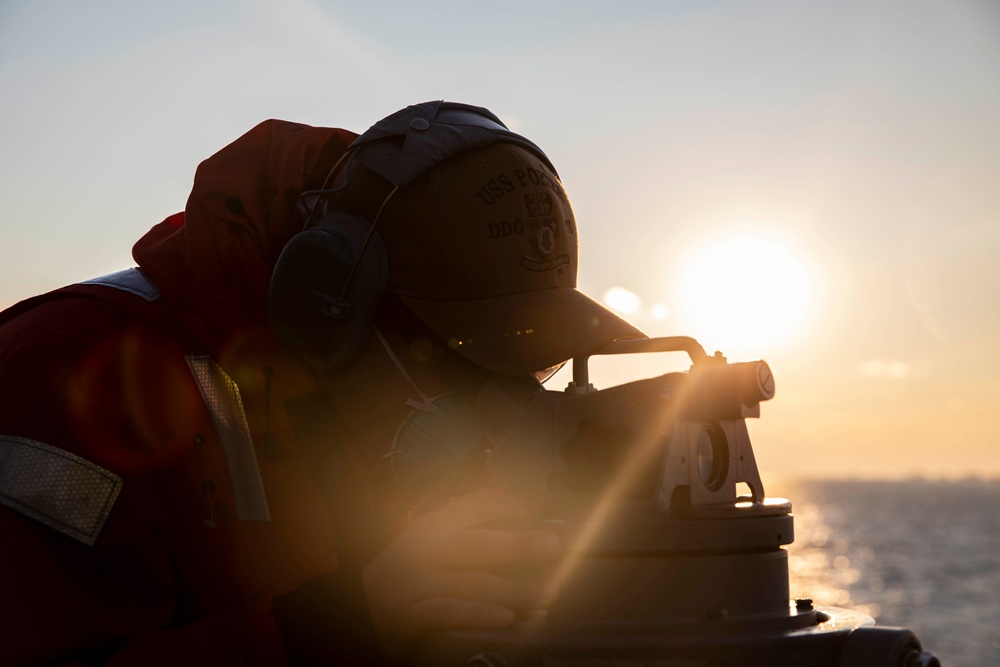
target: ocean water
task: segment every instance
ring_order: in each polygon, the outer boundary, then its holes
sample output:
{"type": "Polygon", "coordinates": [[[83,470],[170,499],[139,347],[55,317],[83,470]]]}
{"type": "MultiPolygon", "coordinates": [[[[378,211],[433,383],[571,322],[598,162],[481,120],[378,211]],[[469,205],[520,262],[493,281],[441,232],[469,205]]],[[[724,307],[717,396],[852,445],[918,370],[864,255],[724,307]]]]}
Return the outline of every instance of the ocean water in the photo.
{"type": "Polygon", "coordinates": [[[911,480],[895,482],[835,481],[785,483],[768,489],[768,494],[792,500],[796,537],[789,549],[792,597],[813,599],[817,603],[862,611],[874,617],[878,625],[908,627],[918,635],[925,649],[935,651],[945,667],[1000,667],[1000,481],[964,481],[956,482],[911,480]]]}

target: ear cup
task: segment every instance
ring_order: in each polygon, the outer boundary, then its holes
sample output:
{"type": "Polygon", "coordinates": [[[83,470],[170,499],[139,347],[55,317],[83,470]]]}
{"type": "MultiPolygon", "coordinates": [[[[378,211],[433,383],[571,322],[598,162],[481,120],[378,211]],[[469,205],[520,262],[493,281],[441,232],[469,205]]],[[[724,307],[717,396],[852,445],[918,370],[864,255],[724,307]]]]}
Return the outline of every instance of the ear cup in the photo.
{"type": "Polygon", "coordinates": [[[326,216],[307,230],[296,235],[287,243],[278,259],[270,283],[267,308],[270,326],[277,338],[290,347],[302,353],[312,365],[332,370],[348,365],[363,348],[369,338],[375,312],[386,286],[388,277],[388,260],[384,244],[370,222],[358,216],[337,212],[326,216]],[[365,238],[370,237],[365,248],[365,238]]]}

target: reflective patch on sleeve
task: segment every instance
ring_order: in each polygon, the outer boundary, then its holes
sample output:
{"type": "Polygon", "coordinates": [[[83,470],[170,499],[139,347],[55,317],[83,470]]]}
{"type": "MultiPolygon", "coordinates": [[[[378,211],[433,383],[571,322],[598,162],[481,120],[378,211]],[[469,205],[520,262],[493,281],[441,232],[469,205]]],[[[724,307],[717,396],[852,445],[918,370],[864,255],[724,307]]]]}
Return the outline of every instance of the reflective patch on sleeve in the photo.
{"type": "Polygon", "coordinates": [[[238,518],[247,521],[270,521],[269,509],[251,435],[238,386],[212,358],[206,355],[191,355],[186,359],[209,411],[224,448],[234,493],[238,518]]]}
{"type": "Polygon", "coordinates": [[[121,490],[122,478],[78,456],[53,446],[21,437],[0,435],[0,503],[88,545],[94,544],[121,490]]]}
{"type": "Polygon", "coordinates": [[[111,287],[137,295],[150,302],[157,300],[161,295],[159,289],[147,275],[137,268],[134,267],[120,271],[84,281],[78,284],[90,284],[111,287]]]}

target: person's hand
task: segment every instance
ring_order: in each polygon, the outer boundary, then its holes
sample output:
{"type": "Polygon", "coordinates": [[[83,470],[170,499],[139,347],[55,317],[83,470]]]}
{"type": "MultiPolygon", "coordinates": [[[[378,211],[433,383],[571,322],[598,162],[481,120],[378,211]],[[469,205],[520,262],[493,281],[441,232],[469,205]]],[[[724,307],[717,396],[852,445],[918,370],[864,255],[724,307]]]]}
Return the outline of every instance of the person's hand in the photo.
{"type": "Polygon", "coordinates": [[[380,554],[364,568],[363,579],[370,610],[383,647],[391,654],[402,654],[423,634],[429,630],[494,629],[509,626],[520,612],[542,609],[554,602],[555,593],[541,577],[516,577],[499,573],[512,567],[542,564],[554,560],[562,550],[558,538],[552,533],[540,530],[506,531],[484,527],[488,522],[530,521],[537,518],[528,502],[521,498],[493,491],[479,490],[450,500],[442,507],[417,518],[380,554]]]}

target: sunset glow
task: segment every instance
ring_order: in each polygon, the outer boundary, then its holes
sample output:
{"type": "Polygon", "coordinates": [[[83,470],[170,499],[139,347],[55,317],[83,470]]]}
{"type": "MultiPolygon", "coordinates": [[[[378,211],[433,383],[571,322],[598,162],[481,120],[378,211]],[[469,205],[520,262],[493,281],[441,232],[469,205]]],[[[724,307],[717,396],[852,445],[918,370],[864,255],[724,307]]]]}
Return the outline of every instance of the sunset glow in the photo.
{"type": "Polygon", "coordinates": [[[814,299],[812,279],[806,268],[806,261],[785,244],[759,235],[735,235],[722,238],[694,249],[682,269],[678,288],[678,305],[693,335],[722,350],[760,349],[788,342],[800,334],[807,322],[814,299]]]}

